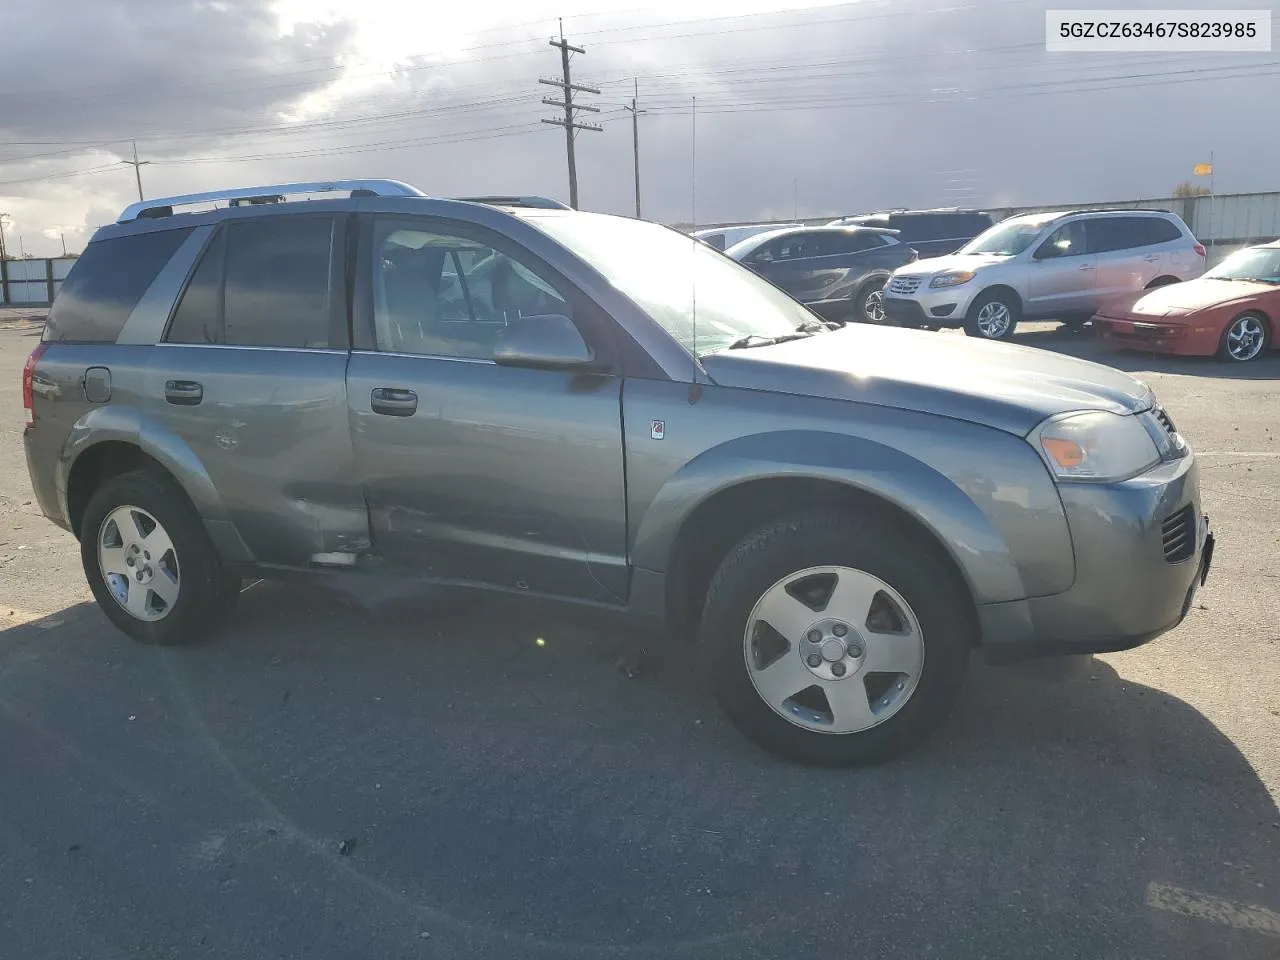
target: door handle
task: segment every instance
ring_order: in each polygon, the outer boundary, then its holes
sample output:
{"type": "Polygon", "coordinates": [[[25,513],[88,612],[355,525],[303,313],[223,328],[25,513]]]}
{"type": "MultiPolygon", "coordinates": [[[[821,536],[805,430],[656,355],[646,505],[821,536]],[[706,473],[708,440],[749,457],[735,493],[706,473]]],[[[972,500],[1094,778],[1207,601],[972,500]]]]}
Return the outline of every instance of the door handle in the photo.
{"type": "Polygon", "coordinates": [[[417,394],[413,390],[381,387],[372,389],[371,396],[371,407],[374,413],[388,416],[407,417],[412,416],[416,411],[418,400],[417,394]]]}
{"type": "Polygon", "coordinates": [[[1146,262],[1151,263],[1158,262],[1161,258],[1157,255],[1148,255],[1143,258],[1146,262]]]}
{"type": "Polygon", "coordinates": [[[1082,271],[1090,271],[1095,269],[1095,265],[1089,264],[1083,264],[1078,269],[1082,271]]]}
{"type": "Polygon", "coordinates": [[[165,398],[170,404],[179,405],[197,405],[201,403],[203,392],[202,384],[193,381],[177,380],[168,380],[165,385],[165,398]]]}

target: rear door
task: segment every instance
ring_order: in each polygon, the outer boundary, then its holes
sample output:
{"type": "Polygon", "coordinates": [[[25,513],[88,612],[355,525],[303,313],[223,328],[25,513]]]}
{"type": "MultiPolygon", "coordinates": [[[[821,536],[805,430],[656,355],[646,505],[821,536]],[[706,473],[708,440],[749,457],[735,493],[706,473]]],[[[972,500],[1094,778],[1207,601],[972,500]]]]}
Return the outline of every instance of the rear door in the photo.
{"type": "Polygon", "coordinates": [[[1072,314],[1091,311],[1095,302],[1096,262],[1088,253],[1085,221],[1076,220],[1062,224],[1035,248],[1028,263],[1026,290],[1024,298],[1024,312],[1027,317],[1060,318],[1072,314]]]}
{"type": "Polygon", "coordinates": [[[1090,251],[1097,264],[1096,302],[1101,303],[1112,297],[1140,290],[1161,273],[1165,256],[1165,245],[1157,241],[1156,218],[1140,216],[1104,216],[1090,219],[1087,224],[1090,251]]]}
{"type": "Polygon", "coordinates": [[[821,298],[821,291],[829,278],[822,275],[837,268],[831,257],[823,257],[822,234],[815,231],[790,234],[773,239],[752,258],[752,266],[766,278],[798,300],[807,303],[821,298]]]}
{"type": "Polygon", "coordinates": [[[299,567],[369,548],[367,515],[354,469],[345,391],[345,372],[349,353],[345,287],[345,217],[294,213],[256,216],[223,223],[213,233],[172,315],[162,343],[153,351],[147,386],[150,403],[166,429],[182,438],[212,482],[228,516],[255,559],[264,563],[299,567]]]}
{"type": "Polygon", "coordinates": [[[615,603],[627,594],[626,519],[619,374],[502,367],[493,360],[498,332],[530,314],[566,314],[601,358],[612,355],[607,318],[560,276],[509,239],[469,224],[430,218],[386,215],[368,218],[363,227],[359,268],[357,339],[347,378],[353,441],[376,548],[395,565],[429,580],[488,584],[519,591],[615,603]]]}

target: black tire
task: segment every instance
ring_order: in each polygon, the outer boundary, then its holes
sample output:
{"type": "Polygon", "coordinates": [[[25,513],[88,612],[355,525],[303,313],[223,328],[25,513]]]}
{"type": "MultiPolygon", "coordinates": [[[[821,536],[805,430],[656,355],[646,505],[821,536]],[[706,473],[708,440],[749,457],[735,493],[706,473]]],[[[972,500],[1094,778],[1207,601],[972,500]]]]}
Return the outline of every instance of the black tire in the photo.
{"type": "Polygon", "coordinates": [[[965,319],[964,328],[966,335],[982,339],[1006,341],[1012,339],[1020,318],[1021,311],[1020,304],[1016,297],[1009,292],[998,290],[992,290],[980,294],[971,305],[965,319]],[[979,316],[985,306],[997,303],[1002,305],[1009,311],[1010,321],[1006,330],[1000,336],[989,336],[983,332],[979,325],[979,316]]]}
{"type": "Polygon", "coordinates": [[[874,319],[868,315],[868,306],[874,294],[880,294],[885,284],[885,279],[872,279],[860,289],[854,299],[854,309],[849,319],[854,322],[882,324],[887,322],[883,314],[883,306],[880,310],[880,319],[874,319]]]}
{"type": "Polygon", "coordinates": [[[238,599],[240,580],[223,567],[197,513],[182,490],[170,477],[158,471],[145,469],[111,477],[96,490],[86,506],[80,529],[81,558],[86,578],[100,608],[118,629],[137,641],[155,646],[199,642],[228,619],[238,599]],[[164,527],[173,545],[180,571],[180,586],[171,611],[158,620],[148,621],[134,617],[116,601],[98,563],[98,540],[104,522],[111,511],[126,504],[146,510],[164,527]]]}
{"type": "Polygon", "coordinates": [[[849,765],[884,761],[912,749],[941,723],[954,703],[963,680],[975,634],[968,602],[947,563],[911,530],[878,515],[829,509],[804,512],[769,523],[744,538],[724,559],[710,585],[700,628],[700,652],[703,668],[723,709],[744,734],[765,748],[792,760],[821,765],[849,765]],[[802,728],[776,713],[756,691],[744,659],[744,637],[748,619],[760,596],[790,573],[822,565],[847,566],[873,574],[897,590],[912,608],[920,624],[925,649],[924,664],[916,691],[897,713],[875,726],[857,733],[829,734],[802,728]]]}
{"type": "Polygon", "coordinates": [[[1074,333],[1082,331],[1087,323],[1091,323],[1091,315],[1078,315],[1065,317],[1060,319],[1061,329],[1067,332],[1074,333]]]}
{"type": "Polygon", "coordinates": [[[1250,362],[1258,359],[1265,355],[1271,345],[1271,327],[1269,319],[1265,316],[1255,311],[1248,311],[1233,318],[1225,327],[1221,336],[1217,353],[1218,359],[1232,363],[1239,363],[1250,362]],[[1237,324],[1253,320],[1261,329],[1261,343],[1257,347],[1256,351],[1247,356],[1237,356],[1233,354],[1229,342],[1230,334],[1237,324]]]}

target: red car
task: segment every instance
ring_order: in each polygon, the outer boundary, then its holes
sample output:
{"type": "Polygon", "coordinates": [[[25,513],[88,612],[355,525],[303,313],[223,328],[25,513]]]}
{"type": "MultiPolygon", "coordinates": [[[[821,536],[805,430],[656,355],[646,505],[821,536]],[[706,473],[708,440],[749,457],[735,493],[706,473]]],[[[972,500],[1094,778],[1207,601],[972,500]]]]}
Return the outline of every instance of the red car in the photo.
{"type": "Polygon", "coordinates": [[[1275,324],[1280,322],[1280,240],[1239,250],[1199,278],[1152,289],[1106,302],[1096,312],[1093,323],[1105,340],[1116,346],[1180,355],[1203,356],[1216,355],[1225,361],[1240,362],[1255,360],[1275,345],[1275,324]]]}

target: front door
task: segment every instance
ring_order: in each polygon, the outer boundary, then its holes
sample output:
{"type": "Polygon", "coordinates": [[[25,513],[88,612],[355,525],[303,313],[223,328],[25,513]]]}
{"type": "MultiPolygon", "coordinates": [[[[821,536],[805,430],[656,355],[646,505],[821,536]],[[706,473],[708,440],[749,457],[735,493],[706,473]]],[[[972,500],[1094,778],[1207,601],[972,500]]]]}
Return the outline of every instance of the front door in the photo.
{"type": "Polygon", "coordinates": [[[500,329],[533,314],[564,314],[574,321],[600,357],[610,354],[580,294],[524,250],[472,225],[422,218],[370,217],[362,231],[358,295],[359,335],[346,376],[353,440],[369,511],[375,549],[394,564],[429,580],[489,584],[518,591],[614,603],[626,596],[626,526],[621,425],[621,378],[615,375],[506,367],[494,363],[494,348],[500,329]]]}
{"type": "Polygon", "coordinates": [[[152,353],[146,388],[150,407],[163,427],[183,440],[193,459],[188,469],[208,475],[230,522],[258,562],[301,567],[334,554],[360,552],[368,545],[367,515],[354,467],[345,393],[348,340],[344,283],[344,221],[326,215],[292,214],[265,215],[221,225],[212,236],[178,304],[162,342],[152,353]]]}
{"type": "Polygon", "coordinates": [[[1072,221],[1058,227],[1034,251],[1028,265],[1024,314],[1028,317],[1059,319],[1076,313],[1091,312],[1095,304],[1096,262],[1088,253],[1084,222],[1072,221]]]}

